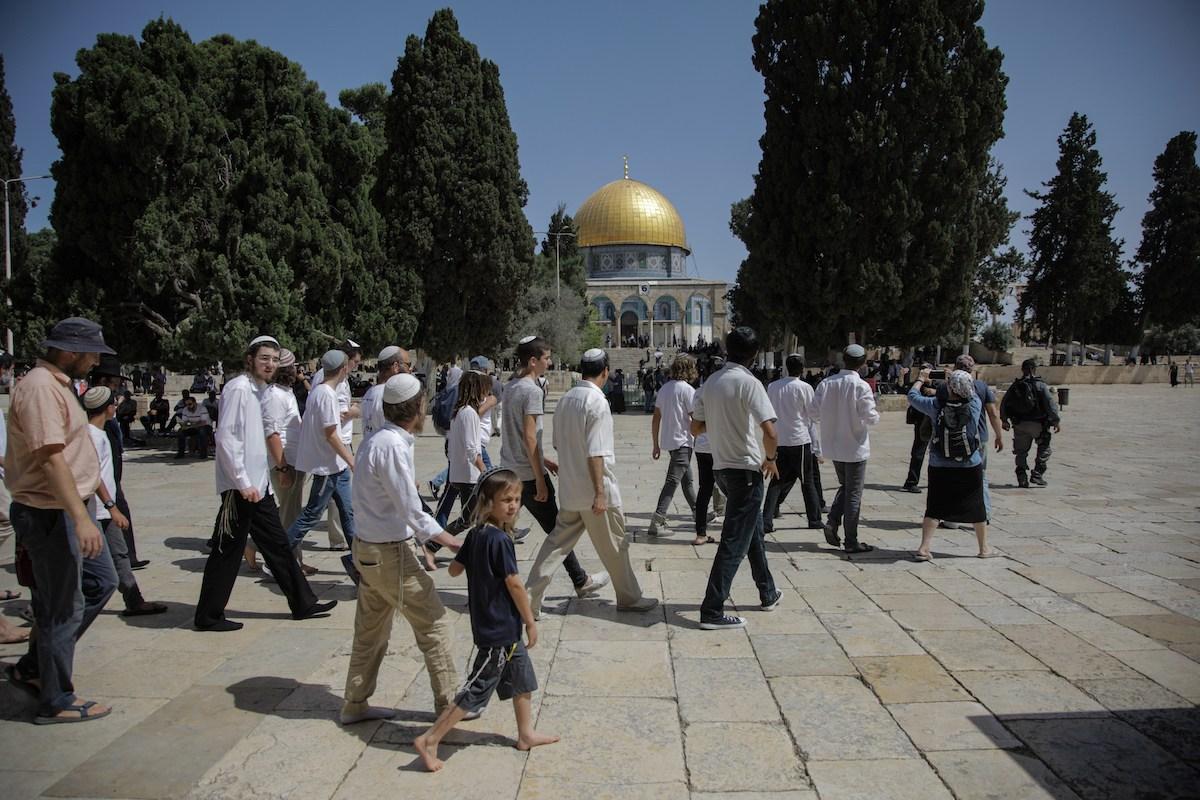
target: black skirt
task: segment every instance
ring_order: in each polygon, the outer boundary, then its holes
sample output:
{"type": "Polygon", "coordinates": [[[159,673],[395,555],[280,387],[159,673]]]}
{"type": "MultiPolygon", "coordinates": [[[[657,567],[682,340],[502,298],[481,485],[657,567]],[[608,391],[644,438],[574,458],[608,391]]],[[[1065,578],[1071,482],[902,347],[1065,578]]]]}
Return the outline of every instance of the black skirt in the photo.
{"type": "Polygon", "coordinates": [[[944,521],[962,523],[987,522],[987,517],[984,500],[982,465],[968,468],[928,467],[928,486],[925,516],[931,518],[944,521]]]}

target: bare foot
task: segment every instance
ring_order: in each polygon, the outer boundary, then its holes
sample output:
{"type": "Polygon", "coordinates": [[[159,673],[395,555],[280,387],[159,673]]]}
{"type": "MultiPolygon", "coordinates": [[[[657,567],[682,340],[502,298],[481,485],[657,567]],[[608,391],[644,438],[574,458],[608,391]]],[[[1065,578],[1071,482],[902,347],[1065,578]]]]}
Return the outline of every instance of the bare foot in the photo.
{"type": "Polygon", "coordinates": [[[521,751],[526,751],[530,750],[534,747],[556,743],[560,740],[559,736],[540,734],[535,731],[529,737],[519,738],[515,748],[521,751]]]}
{"type": "Polygon", "coordinates": [[[435,743],[431,749],[426,735],[422,735],[415,738],[413,742],[414,747],[421,759],[426,769],[431,772],[435,772],[440,770],[444,767],[444,762],[437,758],[437,747],[435,743]]]}
{"type": "Polygon", "coordinates": [[[259,566],[257,562],[257,552],[254,548],[246,547],[244,553],[244,557],[250,571],[255,572],[259,571],[259,566]]]}

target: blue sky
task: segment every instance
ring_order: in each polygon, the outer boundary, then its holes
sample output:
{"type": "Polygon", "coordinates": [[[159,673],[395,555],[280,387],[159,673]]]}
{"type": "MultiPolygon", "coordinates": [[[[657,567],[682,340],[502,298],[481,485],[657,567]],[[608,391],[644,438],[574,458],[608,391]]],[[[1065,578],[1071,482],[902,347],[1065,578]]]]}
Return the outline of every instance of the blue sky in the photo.
{"type": "MultiPolygon", "coordinates": [[[[704,277],[732,280],[745,251],[728,230],[729,205],[752,191],[762,125],[762,82],[750,63],[757,3],[738,0],[500,2],[473,0],[453,5],[463,33],[499,66],[530,197],[526,212],[535,229],[542,229],[559,201],[573,212],[593,190],[621,175],[621,154],[630,156],[631,176],[655,186],[672,200],[684,218],[697,269],[704,277]]],[[[1010,204],[1026,215],[1034,206],[1021,190],[1038,187],[1053,175],[1057,138],[1073,110],[1087,114],[1095,125],[1111,191],[1122,208],[1116,223],[1128,257],[1136,248],[1152,182],[1152,161],[1176,132],[1200,129],[1200,3],[1192,0],[990,0],[983,21],[989,42],[1003,51],[1009,83],[1006,137],[994,150],[1008,174],[1010,204]]],[[[76,73],[74,53],[91,45],[100,31],[138,35],[148,20],[162,15],[176,19],[197,42],[222,32],[264,43],[298,62],[335,103],[339,89],[389,79],[407,34],[422,34],[429,17],[442,3],[376,0],[367,2],[126,0],[106,2],[6,0],[0,38],[27,174],[44,173],[59,154],[48,124],[53,72],[76,73]]],[[[30,230],[46,226],[51,185],[40,181],[29,188],[43,200],[27,219],[30,230]]],[[[1021,222],[1014,242],[1024,249],[1027,223],[1021,222]]]]}

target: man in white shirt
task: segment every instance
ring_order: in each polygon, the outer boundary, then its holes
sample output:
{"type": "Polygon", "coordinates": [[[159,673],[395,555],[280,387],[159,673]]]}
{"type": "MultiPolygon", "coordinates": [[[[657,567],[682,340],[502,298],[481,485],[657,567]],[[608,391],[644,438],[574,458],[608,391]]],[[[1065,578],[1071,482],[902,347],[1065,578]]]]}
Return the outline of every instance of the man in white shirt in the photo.
{"type": "Polygon", "coordinates": [[[353,489],[354,503],[358,510],[356,534],[352,544],[354,563],[361,576],[358,591],[353,644],[340,719],[343,724],[394,717],[394,709],[369,706],[380,666],[388,647],[393,617],[398,610],[409,621],[426,662],[437,714],[452,703],[459,679],[452,655],[452,625],[433,582],[417,560],[409,541],[414,538],[422,544],[433,540],[456,551],[462,542],[442,529],[423,507],[417,491],[413,458],[414,433],[422,431],[425,414],[424,392],[420,382],[413,375],[401,374],[387,379],[380,396],[385,422],[360,449],[353,489]]]}
{"type": "Polygon", "coordinates": [[[809,530],[823,528],[820,518],[820,503],[811,467],[813,424],[811,417],[811,408],[814,401],[814,389],[803,380],[804,360],[799,354],[790,354],[785,361],[787,376],[773,382],[767,388],[768,396],[777,415],[778,461],[779,477],[772,480],[767,490],[763,514],[765,534],[772,532],[776,509],[796,481],[800,479],[809,530]]]}
{"type": "Polygon", "coordinates": [[[382,349],[376,358],[377,373],[375,385],[369,388],[363,397],[360,404],[363,434],[360,446],[364,446],[373,434],[382,428],[385,421],[383,415],[383,393],[386,382],[393,376],[411,372],[411,362],[408,352],[394,344],[382,349]]]}
{"type": "MultiPolygon", "coordinates": [[[[339,349],[326,351],[321,360],[323,381],[314,386],[306,402],[306,409],[302,422],[296,468],[312,476],[308,500],[300,514],[287,531],[289,544],[294,549],[321,518],[332,500],[336,506],[346,537],[352,541],[355,531],[354,514],[351,496],[351,474],[354,467],[354,457],[341,435],[341,413],[335,388],[348,374],[351,362],[346,353],[339,349]]],[[[349,574],[354,577],[351,558],[349,553],[341,559],[349,574]]]]}
{"type": "Polygon", "coordinates": [[[556,525],[543,542],[531,568],[526,585],[535,617],[540,616],[541,602],[560,560],[570,554],[586,529],[601,561],[611,577],[619,611],[647,612],[655,608],[659,601],[644,596],[630,563],[625,521],[615,474],[615,454],[612,417],[602,389],[610,376],[606,352],[597,348],[586,351],[581,358],[579,366],[582,379],[559,400],[555,414],[553,444],[559,456],[559,506],[556,525]]]}
{"type": "MultiPolygon", "coordinates": [[[[335,388],[340,415],[339,432],[342,442],[352,454],[352,447],[354,420],[361,417],[362,407],[354,405],[349,380],[350,375],[357,370],[362,360],[362,350],[360,345],[348,337],[338,347],[347,357],[349,364],[341,380],[335,388]]],[[[339,551],[347,549],[348,545],[340,514],[334,512],[334,508],[329,508],[327,516],[327,537],[330,550],[339,551]]],[[[324,381],[324,370],[319,368],[312,378],[310,386],[315,387],[324,381]]],[[[344,558],[342,563],[349,563],[349,558],[344,558]]]]}
{"type": "Polygon", "coordinates": [[[234,631],[243,627],[241,623],[226,619],[224,611],[233,588],[248,537],[252,537],[288,602],[295,619],[305,619],[331,610],[338,601],[318,602],[289,547],[270,485],[266,440],[263,424],[261,398],[266,385],[273,376],[279,360],[280,345],[273,337],[261,336],[251,341],[246,351],[246,372],[224,384],[216,440],[216,486],[222,500],[217,522],[216,546],[211,549],[205,568],[194,620],[197,631],[234,631]]]}
{"type": "Polygon", "coordinates": [[[198,403],[194,396],[190,396],[185,399],[184,407],[179,413],[180,429],[177,435],[177,448],[176,459],[183,458],[188,442],[194,439],[198,439],[198,445],[201,458],[207,458],[209,444],[212,433],[212,422],[207,410],[202,404],[198,403]]]}
{"type": "MultiPolygon", "coordinates": [[[[272,383],[264,390],[262,397],[263,420],[271,472],[271,484],[277,500],[281,524],[286,530],[298,517],[303,497],[305,474],[295,468],[301,427],[301,419],[297,401],[292,388],[296,379],[295,355],[289,350],[281,349],[279,364],[272,383]]],[[[257,571],[256,550],[253,543],[247,543],[245,554],[250,571],[257,571]]],[[[317,569],[302,565],[303,572],[307,575],[315,574],[317,569]]]]}
{"type": "Polygon", "coordinates": [[[763,611],[773,611],[778,606],[783,594],[776,589],[767,561],[764,542],[762,508],[764,493],[764,474],[776,479],[777,438],[774,425],[775,414],[763,385],[748,369],[758,351],[757,336],[750,327],[737,327],[726,339],[728,360],[724,368],[709,377],[694,405],[692,431],[695,436],[707,431],[712,452],[716,479],[727,498],[721,537],[710,573],[706,594],[700,610],[700,626],[706,630],[742,629],[747,624],[745,618],[724,614],[724,606],[732,582],[743,559],[748,557],[763,611]],[[758,440],[759,429],[764,440],[761,449],[758,440]]]}
{"type": "Polygon", "coordinates": [[[656,395],[652,420],[652,459],[659,460],[663,449],[669,453],[668,470],[647,532],[648,536],[659,536],[661,528],[666,526],[666,514],[678,486],[682,484],[685,499],[694,517],[696,502],[690,466],[694,441],[690,431],[692,402],[695,391],[692,385],[698,376],[694,359],[687,355],[680,355],[672,362],[669,381],[663,385],[656,395]]]}
{"type": "Polygon", "coordinates": [[[864,347],[853,343],[843,350],[844,368],[821,381],[815,392],[812,417],[820,426],[821,448],[822,457],[833,461],[840,485],[830,509],[824,532],[827,542],[834,547],[840,546],[839,525],[845,524],[845,553],[862,553],[872,551],[873,546],[858,541],[858,527],[867,461],[870,455],[869,429],[880,421],[872,390],[859,373],[866,360],[864,347]]]}

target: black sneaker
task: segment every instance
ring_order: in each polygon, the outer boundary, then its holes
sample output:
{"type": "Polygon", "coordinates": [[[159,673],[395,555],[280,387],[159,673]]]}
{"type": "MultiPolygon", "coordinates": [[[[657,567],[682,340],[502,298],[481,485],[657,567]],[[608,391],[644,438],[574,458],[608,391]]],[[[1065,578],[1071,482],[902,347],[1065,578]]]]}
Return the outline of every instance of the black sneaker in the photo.
{"type": "Polygon", "coordinates": [[[1030,475],[1029,482],[1035,485],[1043,487],[1047,486],[1047,482],[1042,476],[1038,475],[1030,475]]]}
{"type": "Polygon", "coordinates": [[[910,493],[921,493],[921,489],[914,485],[905,484],[901,487],[902,491],[910,493]]]}
{"type": "Polygon", "coordinates": [[[760,609],[767,612],[775,610],[780,604],[783,596],[781,591],[776,590],[774,596],[770,601],[761,603],[760,605],[760,609]]]}
{"type": "Polygon", "coordinates": [[[722,617],[711,620],[701,620],[700,627],[703,630],[714,630],[737,629],[746,628],[746,620],[739,616],[722,615],[722,617]]]}
{"type": "Polygon", "coordinates": [[[1030,483],[1028,479],[1024,477],[1018,477],[1018,487],[1021,488],[1026,489],[1030,488],[1030,483]]]}
{"type": "Polygon", "coordinates": [[[830,546],[837,547],[841,547],[841,541],[837,529],[828,525],[823,525],[822,528],[824,532],[824,538],[830,546]]]}

